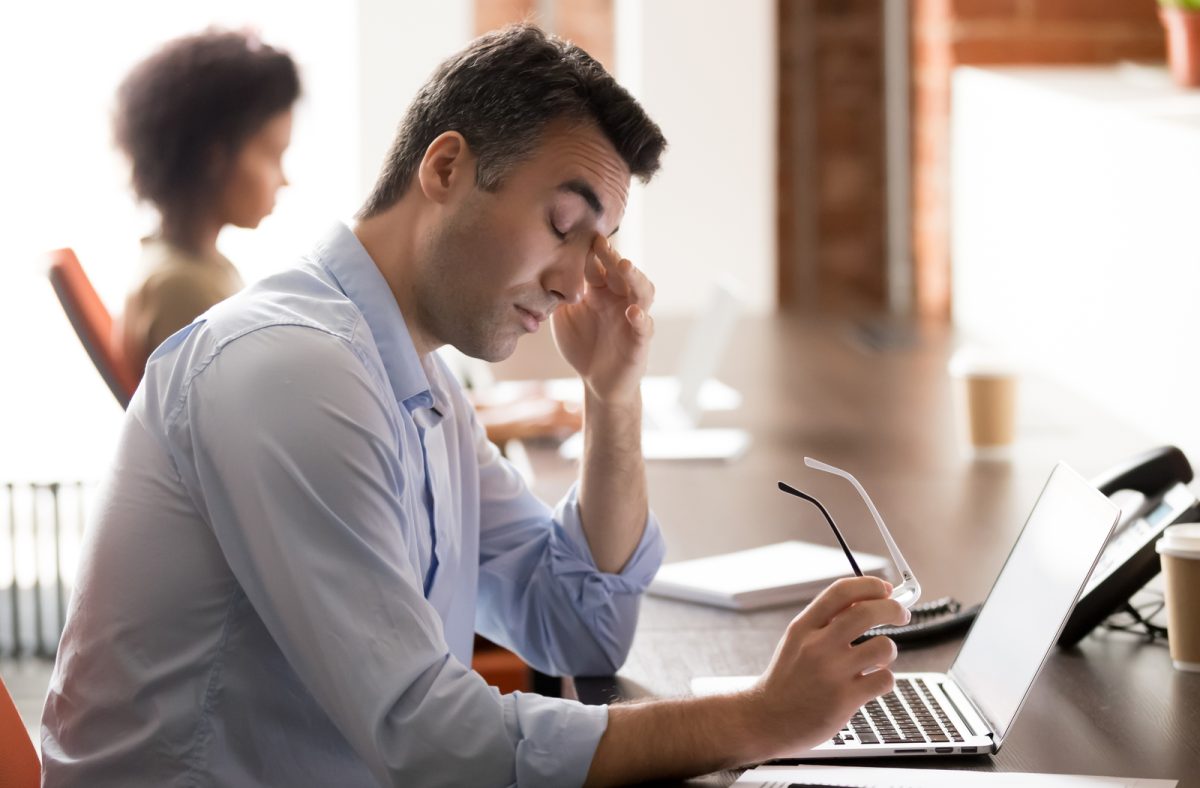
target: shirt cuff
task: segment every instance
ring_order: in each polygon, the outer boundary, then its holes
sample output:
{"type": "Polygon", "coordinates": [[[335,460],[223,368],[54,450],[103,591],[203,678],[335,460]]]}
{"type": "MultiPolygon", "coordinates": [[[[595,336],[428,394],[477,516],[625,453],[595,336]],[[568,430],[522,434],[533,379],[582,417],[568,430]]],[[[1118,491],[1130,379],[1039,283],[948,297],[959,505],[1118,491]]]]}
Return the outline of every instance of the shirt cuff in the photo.
{"type": "Polygon", "coordinates": [[[608,721],[608,706],[586,706],[575,701],[549,698],[527,693],[515,692],[503,696],[505,720],[510,729],[518,732],[516,759],[516,784],[522,786],[552,786],[583,785],[600,739],[606,729],[608,721]]]}
{"type": "Polygon", "coordinates": [[[597,566],[583,531],[578,502],[578,481],[572,486],[557,507],[554,518],[555,537],[552,542],[552,571],[557,576],[581,574],[585,576],[580,589],[580,606],[583,611],[590,612],[610,604],[611,597],[618,594],[641,595],[650,584],[662,563],[666,548],[657,519],[652,512],[648,513],[642,537],[636,549],[619,573],[602,572],[597,566]]]}

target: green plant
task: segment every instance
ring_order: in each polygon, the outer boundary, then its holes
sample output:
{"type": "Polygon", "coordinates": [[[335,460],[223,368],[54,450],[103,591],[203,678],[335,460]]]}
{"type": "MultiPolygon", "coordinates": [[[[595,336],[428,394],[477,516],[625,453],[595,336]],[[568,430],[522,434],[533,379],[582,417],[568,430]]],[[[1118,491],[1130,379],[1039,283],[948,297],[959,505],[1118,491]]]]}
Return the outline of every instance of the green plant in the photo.
{"type": "Polygon", "coordinates": [[[1160,6],[1167,8],[1175,8],[1183,10],[1193,10],[1200,11],[1200,0],[1158,0],[1160,6]]]}

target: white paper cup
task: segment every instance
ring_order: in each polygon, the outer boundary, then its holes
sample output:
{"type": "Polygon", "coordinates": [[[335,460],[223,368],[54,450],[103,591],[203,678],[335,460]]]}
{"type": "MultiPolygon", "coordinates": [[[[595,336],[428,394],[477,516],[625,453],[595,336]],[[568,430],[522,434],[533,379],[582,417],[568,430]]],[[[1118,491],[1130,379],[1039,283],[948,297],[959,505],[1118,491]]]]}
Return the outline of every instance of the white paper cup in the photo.
{"type": "Polygon", "coordinates": [[[1182,671],[1200,672],[1200,522],[1169,526],[1156,545],[1164,575],[1166,592],[1165,597],[1168,622],[1168,640],[1171,657],[1175,668],[1182,671]]]}

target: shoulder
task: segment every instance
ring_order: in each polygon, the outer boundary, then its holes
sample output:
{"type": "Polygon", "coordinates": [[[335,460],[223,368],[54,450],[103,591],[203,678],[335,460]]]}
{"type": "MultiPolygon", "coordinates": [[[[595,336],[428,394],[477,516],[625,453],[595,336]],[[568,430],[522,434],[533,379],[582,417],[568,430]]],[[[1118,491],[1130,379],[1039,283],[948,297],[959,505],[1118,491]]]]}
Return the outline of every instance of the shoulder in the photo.
{"type": "Polygon", "coordinates": [[[196,381],[209,380],[232,396],[260,396],[272,399],[318,391],[335,391],[346,379],[369,375],[370,364],[353,340],[316,322],[267,324],[229,338],[215,349],[211,361],[196,373],[196,381]]]}
{"type": "Polygon", "coordinates": [[[350,340],[312,324],[271,324],[237,335],[215,348],[204,358],[194,358],[172,377],[172,395],[168,397],[166,419],[170,424],[202,412],[217,416],[219,424],[241,423],[248,429],[304,431],[317,423],[336,421],[348,426],[370,424],[379,429],[390,423],[392,404],[378,368],[350,340]]]}
{"type": "Polygon", "coordinates": [[[183,325],[212,306],[236,294],[243,286],[235,268],[214,265],[183,262],[165,262],[150,269],[137,291],[135,300],[143,310],[154,315],[181,316],[183,325]]]}
{"type": "Polygon", "coordinates": [[[368,384],[374,390],[383,378],[382,362],[364,330],[362,313],[345,295],[313,272],[302,267],[273,276],[212,308],[200,319],[162,344],[152,357],[146,373],[162,382],[164,393],[178,406],[197,385],[213,396],[286,398],[299,389],[322,390],[332,393],[340,385],[368,384]]]}
{"type": "Polygon", "coordinates": [[[318,269],[304,264],[267,278],[225,301],[209,312],[200,330],[217,346],[221,347],[252,333],[291,327],[305,327],[317,334],[325,334],[351,344],[360,343],[361,325],[364,319],[360,309],[318,269]]]}
{"type": "Polygon", "coordinates": [[[183,251],[159,239],[143,239],[141,256],[144,281],[143,288],[171,288],[185,286],[224,290],[226,297],[241,289],[242,281],[236,267],[225,256],[215,252],[211,255],[201,257],[183,251]]]}

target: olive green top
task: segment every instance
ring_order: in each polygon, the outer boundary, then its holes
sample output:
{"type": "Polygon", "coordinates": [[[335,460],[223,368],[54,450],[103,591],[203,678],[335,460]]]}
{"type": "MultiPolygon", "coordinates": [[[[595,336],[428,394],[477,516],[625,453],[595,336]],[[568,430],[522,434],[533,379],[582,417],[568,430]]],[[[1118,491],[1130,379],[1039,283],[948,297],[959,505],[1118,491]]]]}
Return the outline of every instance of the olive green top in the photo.
{"type": "Polygon", "coordinates": [[[119,331],[124,352],[140,373],[153,350],[167,338],[211,307],[242,289],[244,284],[235,266],[224,255],[198,256],[184,251],[160,238],[150,237],[142,239],[142,278],[139,285],[128,295],[119,331]]]}

